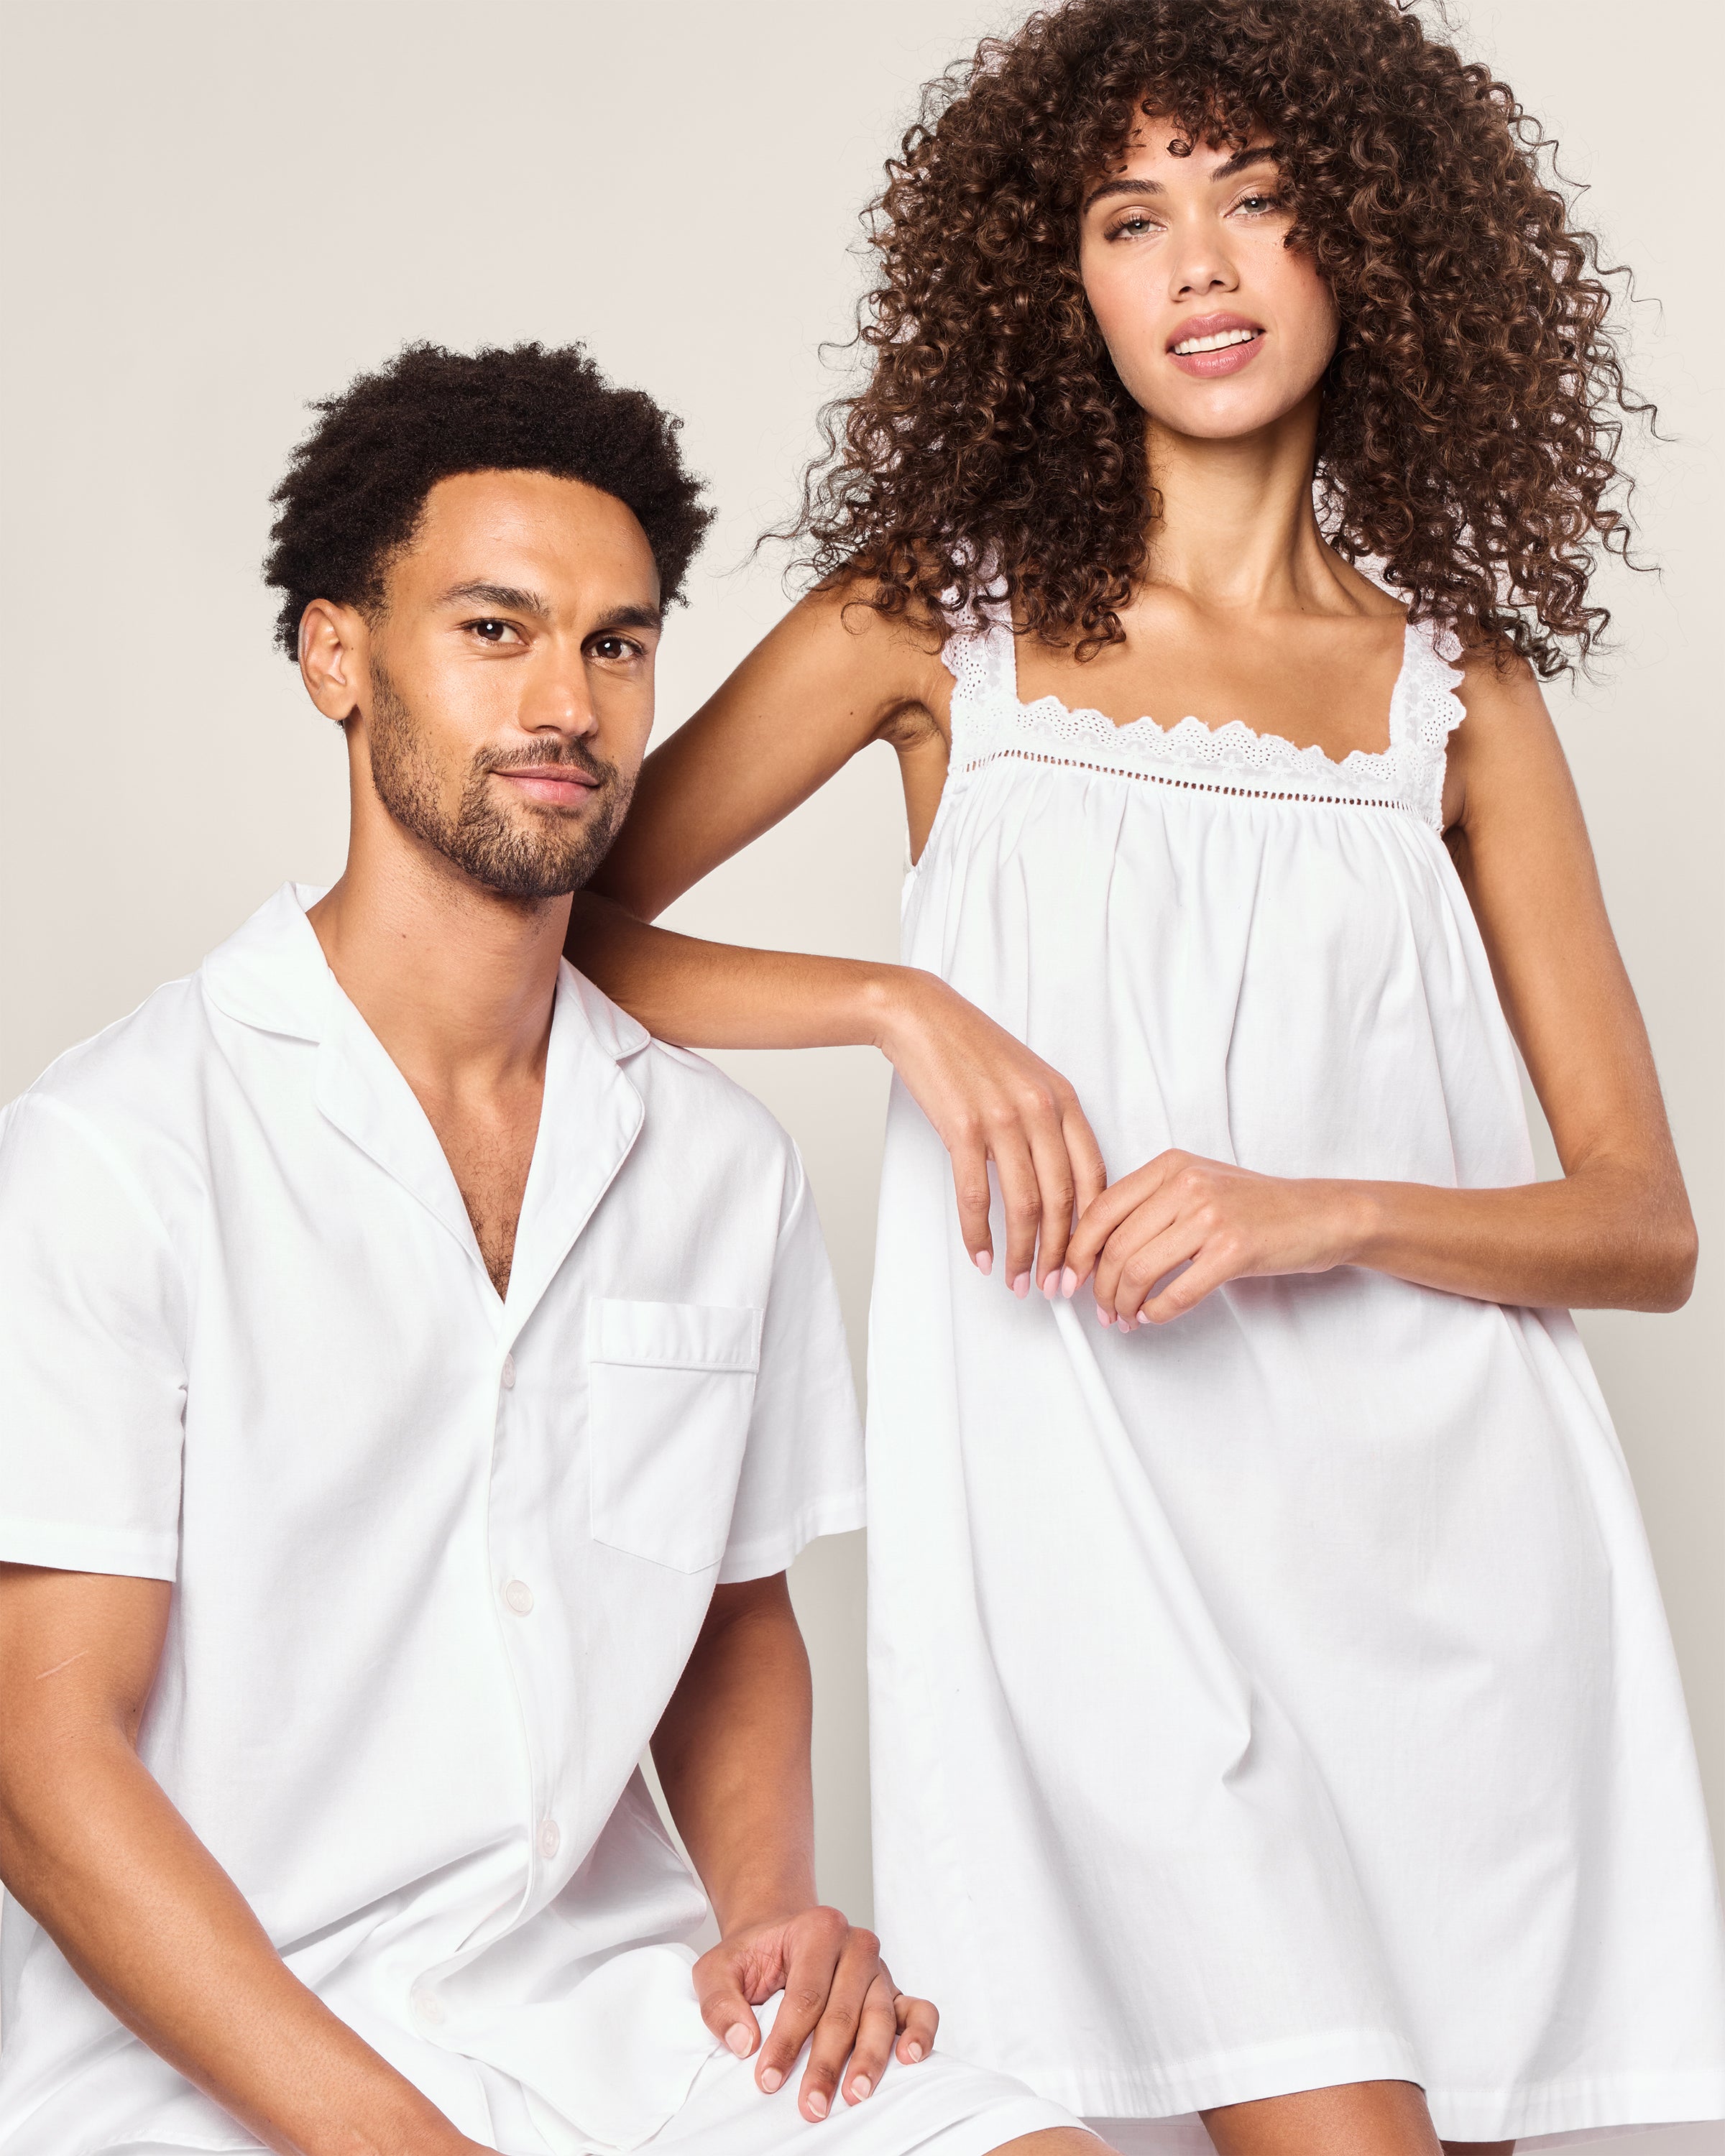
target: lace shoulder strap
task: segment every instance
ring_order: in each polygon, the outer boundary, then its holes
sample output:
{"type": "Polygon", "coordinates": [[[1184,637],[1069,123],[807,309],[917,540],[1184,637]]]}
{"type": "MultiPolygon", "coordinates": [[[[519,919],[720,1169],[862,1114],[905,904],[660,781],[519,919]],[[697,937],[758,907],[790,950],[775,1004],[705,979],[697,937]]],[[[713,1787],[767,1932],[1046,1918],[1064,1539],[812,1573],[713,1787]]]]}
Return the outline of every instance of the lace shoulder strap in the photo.
{"type": "Polygon", "coordinates": [[[1462,649],[1455,631],[1440,624],[1409,621],[1406,630],[1403,666],[1391,703],[1391,746],[1401,770],[1403,796],[1433,829],[1440,832],[1448,737],[1466,714],[1455,690],[1464,677],[1458,664],[1462,649]]]}
{"type": "Polygon", "coordinates": [[[1003,578],[962,608],[955,608],[948,613],[949,632],[942,649],[941,659],[954,679],[953,721],[955,737],[973,716],[983,698],[999,693],[1015,701],[1017,692],[1015,638],[1012,629],[1008,593],[1003,578]]]}

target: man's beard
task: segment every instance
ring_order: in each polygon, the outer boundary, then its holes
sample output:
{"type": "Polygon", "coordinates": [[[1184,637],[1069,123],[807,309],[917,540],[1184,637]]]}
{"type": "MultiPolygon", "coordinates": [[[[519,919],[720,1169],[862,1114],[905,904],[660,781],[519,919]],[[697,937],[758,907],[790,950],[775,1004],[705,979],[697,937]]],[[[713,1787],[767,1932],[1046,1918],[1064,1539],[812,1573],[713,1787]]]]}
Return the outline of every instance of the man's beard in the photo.
{"type": "Polygon", "coordinates": [[[397,822],[488,889],[513,899],[542,900],[567,895],[585,886],[609,849],[627,811],[632,791],[614,767],[594,757],[574,741],[560,737],[535,749],[507,754],[480,752],[472,761],[453,816],[443,806],[435,769],[427,754],[424,735],[387,674],[373,658],[369,738],[371,774],[378,797],[397,822]],[[553,765],[578,769],[596,783],[588,814],[577,821],[525,806],[512,818],[488,783],[491,772],[553,765]]]}

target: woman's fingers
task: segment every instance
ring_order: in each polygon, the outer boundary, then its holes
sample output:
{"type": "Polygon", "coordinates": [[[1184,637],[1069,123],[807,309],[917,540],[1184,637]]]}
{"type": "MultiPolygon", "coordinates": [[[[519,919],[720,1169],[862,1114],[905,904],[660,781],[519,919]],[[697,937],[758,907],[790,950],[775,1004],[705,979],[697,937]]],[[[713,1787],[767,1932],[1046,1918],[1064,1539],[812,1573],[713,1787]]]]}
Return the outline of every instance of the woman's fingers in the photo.
{"type": "Polygon", "coordinates": [[[978,1121],[968,1118],[947,1140],[962,1237],[973,1261],[986,1277],[993,1270],[993,1251],[989,1216],[991,1197],[987,1146],[978,1121]]]}
{"type": "Polygon", "coordinates": [[[1153,1286],[1177,1266],[1193,1258],[1198,1243],[1194,1229],[1164,1199],[1158,1199],[1137,1209],[1109,1241],[1098,1260],[1093,1289],[1099,1315],[1106,1322],[1129,1322],[1137,1317],[1153,1286]]]}
{"type": "Polygon", "coordinates": [[[991,1149],[1000,1187],[1006,1236],[1003,1278],[1021,1299],[1029,1291],[1038,1237],[1043,1220],[1043,1197],[1029,1142],[1020,1127],[1010,1126],[996,1130],[991,1149]]]}
{"type": "Polygon", "coordinates": [[[1058,1291],[1066,1246],[1074,1225],[1076,1179],[1064,1130],[1054,1102],[1049,1102],[1046,1111],[1038,1112],[1029,1131],[1030,1152],[1040,1194],[1040,1218],[1034,1263],[1035,1284],[1050,1296],[1058,1291]]]}

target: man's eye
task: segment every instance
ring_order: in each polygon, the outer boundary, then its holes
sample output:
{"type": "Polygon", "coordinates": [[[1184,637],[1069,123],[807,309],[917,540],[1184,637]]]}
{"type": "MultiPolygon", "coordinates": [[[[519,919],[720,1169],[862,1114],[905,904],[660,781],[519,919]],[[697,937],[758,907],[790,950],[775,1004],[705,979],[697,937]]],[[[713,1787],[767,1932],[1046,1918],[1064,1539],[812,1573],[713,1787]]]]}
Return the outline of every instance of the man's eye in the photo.
{"type": "Polygon", "coordinates": [[[493,644],[500,644],[517,634],[513,625],[500,620],[485,619],[466,624],[471,632],[482,640],[493,644]]]}
{"type": "Polygon", "coordinates": [[[613,660],[625,659],[639,654],[640,647],[629,639],[617,636],[605,636],[594,640],[589,648],[593,654],[602,660],[613,660]]]}

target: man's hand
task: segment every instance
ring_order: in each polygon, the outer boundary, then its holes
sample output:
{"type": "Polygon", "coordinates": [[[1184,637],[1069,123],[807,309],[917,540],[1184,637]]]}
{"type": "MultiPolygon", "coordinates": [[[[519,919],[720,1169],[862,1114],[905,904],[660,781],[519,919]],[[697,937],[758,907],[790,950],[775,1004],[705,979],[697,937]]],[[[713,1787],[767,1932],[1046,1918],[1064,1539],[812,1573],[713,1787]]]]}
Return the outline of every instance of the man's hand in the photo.
{"type": "Polygon", "coordinates": [[[855,1928],[834,1908],[816,1906],[786,1920],[750,1925],[723,1940],[698,1961],[693,1973],[696,1996],[707,2026],[740,2058],[750,2057],[762,2040],[753,2008],[782,1990],[784,1994],[772,2032],[761,2049],[755,2079],[765,2092],[779,2089],[812,2032],[810,2058],[799,2089],[798,2108],[811,2122],[826,2118],[842,2076],[846,2102],[858,2103],[872,2092],[893,2056],[908,2066],[927,2057],[933,2047],[938,2015],[932,2004],[897,1992],[873,1933],[855,1928]]]}

